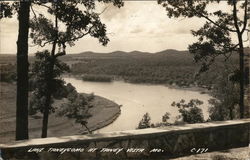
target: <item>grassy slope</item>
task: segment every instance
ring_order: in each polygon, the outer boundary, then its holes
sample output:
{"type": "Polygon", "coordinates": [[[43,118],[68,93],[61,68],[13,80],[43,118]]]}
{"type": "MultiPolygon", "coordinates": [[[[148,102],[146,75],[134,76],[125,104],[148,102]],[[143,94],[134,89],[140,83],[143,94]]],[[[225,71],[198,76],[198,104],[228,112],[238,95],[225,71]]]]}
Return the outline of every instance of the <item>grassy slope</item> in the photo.
{"type": "MultiPolygon", "coordinates": [[[[0,82],[0,128],[1,126],[0,133],[0,143],[4,143],[15,140],[15,103],[16,89],[15,85],[8,83],[0,82]]],[[[119,116],[120,110],[120,106],[113,102],[98,96],[95,96],[93,103],[94,107],[89,110],[93,116],[88,119],[88,127],[93,130],[103,127],[111,123],[119,116]]],[[[73,120],[70,120],[64,117],[59,117],[52,114],[49,118],[49,124],[48,135],[49,137],[56,136],[63,136],[70,135],[81,134],[86,130],[79,125],[75,124],[73,120]]],[[[42,115],[37,115],[35,116],[29,117],[29,130],[30,138],[39,138],[41,134],[42,115]]],[[[57,100],[55,105],[59,106],[60,103],[67,103],[66,99],[58,101],[57,100]]]]}

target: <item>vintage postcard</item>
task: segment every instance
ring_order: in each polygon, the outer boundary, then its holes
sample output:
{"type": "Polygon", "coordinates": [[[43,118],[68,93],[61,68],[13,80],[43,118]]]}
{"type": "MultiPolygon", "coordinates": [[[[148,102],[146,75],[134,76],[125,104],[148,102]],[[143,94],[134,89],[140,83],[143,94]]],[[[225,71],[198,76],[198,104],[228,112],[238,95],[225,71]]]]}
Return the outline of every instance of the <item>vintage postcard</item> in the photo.
{"type": "Polygon", "coordinates": [[[239,160],[250,159],[250,87],[249,83],[250,49],[249,33],[250,29],[249,12],[250,4],[249,0],[131,0],[32,0],[6,1],[2,0],[0,4],[0,120],[0,160],[12,160],[16,159],[29,160],[87,160],[164,159],[186,160],[191,159],[201,159],[218,160],[235,159],[239,160]]]}

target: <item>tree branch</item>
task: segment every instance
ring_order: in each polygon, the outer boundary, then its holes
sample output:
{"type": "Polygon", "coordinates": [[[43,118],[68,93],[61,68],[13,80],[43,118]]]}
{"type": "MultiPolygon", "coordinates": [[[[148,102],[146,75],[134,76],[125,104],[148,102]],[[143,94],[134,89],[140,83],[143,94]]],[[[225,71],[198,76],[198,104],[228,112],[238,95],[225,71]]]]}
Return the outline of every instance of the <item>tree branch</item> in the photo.
{"type": "Polygon", "coordinates": [[[55,25],[56,33],[54,41],[53,39],[53,44],[51,54],[52,58],[55,54],[55,52],[58,39],[58,20],[57,11],[58,7],[57,9],[58,6],[56,4],[55,17],[55,25]]]}
{"type": "Polygon", "coordinates": [[[232,54],[234,50],[235,52],[235,50],[239,45],[240,44],[236,44],[235,46],[230,48],[229,50],[224,52],[223,54],[225,58],[225,61],[227,61],[232,54]],[[229,56],[225,55],[230,52],[229,56]]]}
{"type": "Polygon", "coordinates": [[[231,29],[227,27],[222,26],[218,24],[209,18],[209,17],[202,14],[200,14],[200,16],[206,19],[210,22],[216,26],[225,30],[227,30],[233,32],[238,32],[235,30],[231,29]]]}
{"type": "Polygon", "coordinates": [[[56,58],[60,56],[66,55],[66,52],[64,51],[62,52],[60,52],[54,55],[55,59],[56,58]]]}
{"type": "Polygon", "coordinates": [[[49,41],[48,41],[40,45],[42,47],[43,47],[47,44],[53,42],[53,40],[49,41]]]}
{"type": "Polygon", "coordinates": [[[233,0],[233,15],[234,23],[236,30],[237,34],[241,34],[240,27],[239,29],[238,23],[237,10],[237,1],[235,0],[233,0]]]}
{"type": "Polygon", "coordinates": [[[91,26],[88,31],[89,32],[84,33],[81,35],[77,37],[70,39],[66,40],[69,41],[74,41],[79,39],[87,35],[91,32],[91,29],[95,26],[91,26]]]}
{"type": "Polygon", "coordinates": [[[245,5],[244,18],[244,22],[243,27],[240,33],[241,33],[241,36],[243,34],[246,28],[248,19],[247,11],[248,9],[248,0],[245,0],[245,5]]]}
{"type": "Polygon", "coordinates": [[[109,7],[108,5],[107,7],[105,7],[101,13],[98,13],[98,15],[100,15],[104,13],[109,7]]]}
{"type": "MultiPolygon", "coordinates": [[[[204,18],[216,26],[222,29],[232,32],[237,32],[237,30],[234,30],[229,28],[225,26],[222,26],[218,24],[210,18],[207,16],[203,14],[198,12],[193,8],[191,9],[192,11],[193,12],[198,15],[204,18]]],[[[191,7],[189,6],[184,6],[187,7],[191,7]]]]}
{"type": "Polygon", "coordinates": [[[248,35],[246,40],[243,40],[243,42],[248,42],[249,41],[249,37],[248,35]]]}
{"type": "Polygon", "coordinates": [[[231,51],[228,56],[225,54],[224,53],[225,60],[223,61],[227,61],[231,56],[233,52],[231,51]]]}
{"type": "Polygon", "coordinates": [[[41,6],[46,7],[48,9],[52,10],[52,8],[44,4],[40,3],[33,3],[38,5],[41,6]]]}
{"type": "Polygon", "coordinates": [[[37,21],[37,16],[32,6],[32,4],[30,7],[34,15],[35,20],[37,21]]]}

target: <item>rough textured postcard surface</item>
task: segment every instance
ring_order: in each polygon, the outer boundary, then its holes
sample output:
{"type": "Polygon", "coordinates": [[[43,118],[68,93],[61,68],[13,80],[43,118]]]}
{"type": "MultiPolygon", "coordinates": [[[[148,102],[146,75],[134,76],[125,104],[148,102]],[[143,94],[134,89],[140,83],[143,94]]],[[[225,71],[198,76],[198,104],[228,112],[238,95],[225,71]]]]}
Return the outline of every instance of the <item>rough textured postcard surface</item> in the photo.
{"type": "Polygon", "coordinates": [[[22,0],[18,1],[0,1],[0,129],[0,160],[65,160],[148,159],[174,159],[178,160],[199,159],[221,160],[225,159],[250,159],[250,87],[249,83],[250,51],[249,33],[250,29],[250,24],[248,11],[250,7],[249,0],[148,0],[143,1],[123,0],[22,0]]]}

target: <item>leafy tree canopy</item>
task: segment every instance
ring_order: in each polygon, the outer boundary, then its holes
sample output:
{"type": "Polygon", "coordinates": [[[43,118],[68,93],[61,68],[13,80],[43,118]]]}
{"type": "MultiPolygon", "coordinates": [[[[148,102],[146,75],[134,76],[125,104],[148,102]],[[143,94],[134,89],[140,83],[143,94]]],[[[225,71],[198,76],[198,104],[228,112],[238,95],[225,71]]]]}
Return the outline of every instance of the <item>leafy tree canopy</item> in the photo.
{"type": "MultiPolygon", "coordinates": [[[[56,16],[56,20],[54,22],[50,19],[41,14],[37,15],[35,10],[32,8],[34,15],[30,25],[31,31],[30,35],[33,40],[33,43],[42,47],[49,43],[53,43],[56,38],[59,49],[65,51],[66,45],[73,46],[75,41],[89,34],[92,37],[97,38],[102,45],[107,45],[109,40],[106,34],[106,25],[101,22],[100,17],[100,13],[96,13],[94,9],[95,9],[95,0],[81,0],[83,1],[75,0],[71,0],[69,1],[60,1],[49,3],[43,3],[39,1],[34,1],[34,4],[39,5],[46,8],[49,14],[56,16]],[[60,28],[56,27],[60,24],[60,28]]],[[[99,0],[99,2],[109,3],[113,3],[114,6],[121,7],[123,6],[123,2],[120,0],[99,0]]]]}
{"type": "Polygon", "coordinates": [[[247,0],[243,1],[227,0],[227,4],[232,7],[232,12],[222,11],[224,10],[219,9],[216,11],[210,12],[208,9],[208,5],[214,3],[219,3],[223,0],[202,0],[204,1],[196,0],[158,0],[158,3],[162,5],[166,10],[167,14],[170,18],[175,17],[185,17],[189,18],[194,17],[203,18],[207,20],[205,24],[199,29],[195,31],[193,30],[191,31],[194,36],[198,38],[198,42],[189,45],[189,51],[194,55],[194,59],[196,62],[200,61],[203,63],[200,71],[207,71],[209,64],[210,66],[217,56],[225,56],[225,60],[229,58],[233,51],[237,51],[239,44],[232,41],[232,34],[238,33],[241,37],[247,30],[247,0]],[[242,18],[237,15],[239,10],[244,10],[244,17],[242,18]]]}
{"type": "Polygon", "coordinates": [[[194,60],[202,63],[201,67],[197,75],[200,73],[208,70],[210,65],[215,61],[216,57],[224,56],[226,61],[233,53],[237,53],[239,56],[239,68],[236,68],[236,72],[239,70],[240,95],[239,93],[240,117],[243,118],[249,116],[244,107],[244,87],[246,78],[245,74],[244,55],[245,57],[244,44],[244,39],[243,34],[250,30],[247,29],[248,14],[247,16],[248,4],[248,0],[238,1],[240,0],[226,0],[227,4],[231,9],[231,11],[224,11],[221,9],[214,11],[208,9],[208,5],[212,3],[219,3],[223,1],[221,0],[158,0],[158,3],[162,5],[166,9],[168,17],[195,17],[202,18],[206,19],[206,22],[203,27],[202,27],[196,31],[192,31],[193,35],[198,38],[198,41],[190,45],[189,46],[189,50],[194,56],[194,60]],[[232,40],[232,34],[236,35],[237,39],[237,43],[232,40]],[[243,17],[239,17],[239,13],[241,10],[243,13],[243,17]]]}

